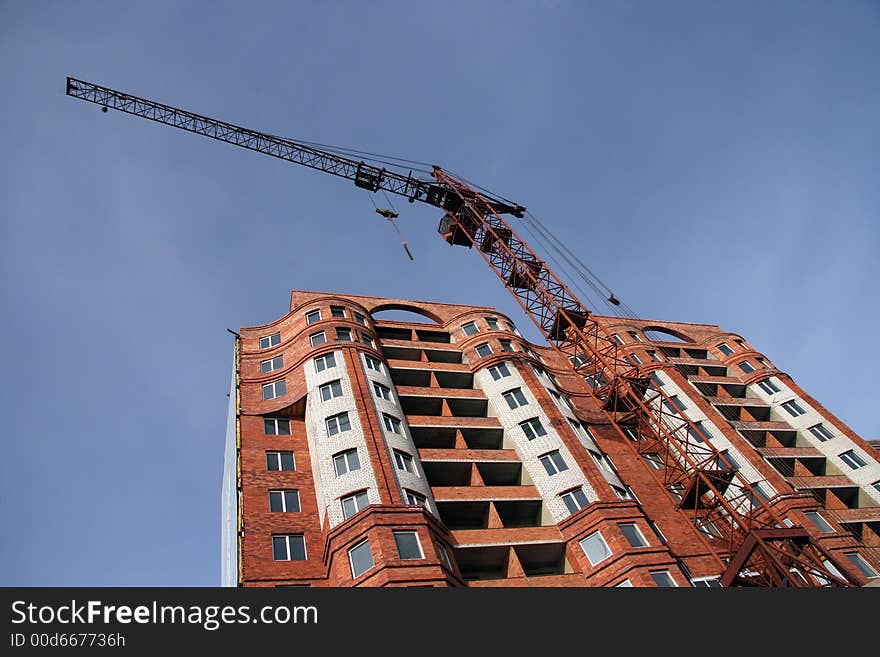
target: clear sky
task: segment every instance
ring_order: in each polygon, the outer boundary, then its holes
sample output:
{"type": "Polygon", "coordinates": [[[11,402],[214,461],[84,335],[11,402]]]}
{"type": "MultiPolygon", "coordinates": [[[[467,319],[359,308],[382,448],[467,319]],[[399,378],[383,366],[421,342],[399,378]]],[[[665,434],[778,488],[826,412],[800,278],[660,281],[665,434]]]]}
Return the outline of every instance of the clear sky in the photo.
{"type": "Polygon", "coordinates": [[[525,316],[475,252],[451,248],[436,236],[437,209],[395,201],[415,262],[407,260],[389,224],[375,214],[367,194],[347,181],[65,97],[67,74],[278,135],[437,163],[528,207],[643,317],[717,324],[741,333],[863,437],[880,438],[880,406],[876,399],[880,182],[880,3],[867,1],[667,2],[537,0],[421,2],[51,2],[0,1],[2,307],[4,451],[0,466],[0,585],[214,585],[219,582],[220,482],[232,339],[225,329],[267,323],[284,314],[293,288],[497,306],[524,326],[525,316]]]}

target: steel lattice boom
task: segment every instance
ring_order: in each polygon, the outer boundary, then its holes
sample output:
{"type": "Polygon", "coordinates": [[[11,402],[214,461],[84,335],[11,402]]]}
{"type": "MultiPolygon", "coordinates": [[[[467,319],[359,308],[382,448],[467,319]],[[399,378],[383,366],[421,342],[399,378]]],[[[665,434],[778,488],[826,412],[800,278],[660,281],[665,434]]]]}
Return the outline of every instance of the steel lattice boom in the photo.
{"type": "MultiPolygon", "coordinates": [[[[447,210],[455,210],[460,202],[458,197],[449,194],[447,189],[431,180],[413,177],[411,172],[407,176],[359,161],[324,151],[287,139],[251,130],[246,128],[77,79],[68,76],[66,90],[67,95],[99,105],[168,125],[351,180],[358,186],[373,192],[382,190],[406,197],[410,202],[419,201],[447,210]]],[[[524,207],[483,195],[497,213],[523,216],[524,207]]]]}

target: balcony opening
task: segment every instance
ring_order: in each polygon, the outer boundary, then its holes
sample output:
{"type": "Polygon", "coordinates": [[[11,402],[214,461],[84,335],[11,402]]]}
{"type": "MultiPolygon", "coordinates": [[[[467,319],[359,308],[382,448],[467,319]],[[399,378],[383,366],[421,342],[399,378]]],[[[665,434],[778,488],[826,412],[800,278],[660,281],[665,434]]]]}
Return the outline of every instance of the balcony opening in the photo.
{"type": "Polygon", "coordinates": [[[771,411],[770,407],[766,406],[757,405],[755,406],[743,406],[743,419],[746,421],[765,422],[770,420],[771,411]]]}
{"type": "Polygon", "coordinates": [[[438,397],[416,396],[411,396],[399,395],[399,400],[401,408],[406,415],[425,416],[441,416],[442,412],[442,398],[438,397]]]}
{"type": "Polygon", "coordinates": [[[411,329],[407,329],[394,327],[380,326],[376,326],[376,334],[380,340],[401,340],[408,341],[412,340],[412,333],[411,329]]]}
{"type": "Polygon", "coordinates": [[[513,486],[526,485],[523,480],[523,471],[522,464],[518,462],[502,463],[490,463],[482,462],[477,464],[477,468],[483,481],[486,486],[513,486]]]}
{"type": "Polygon", "coordinates": [[[416,333],[418,340],[423,342],[444,343],[451,343],[451,339],[450,334],[446,332],[442,332],[417,329],[416,333]]]}
{"type": "Polygon", "coordinates": [[[397,386],[426,387],[430,386],[430,372],[426,370],[398,368],[391,368],[390,372],[393,383],[397,386]]]}
{"type": "Polygon", "coordinates": [[[383,354],[387,359],[392,360],[421,361],[421,350],[416,348],[382,345],[381,349],[383,354]]]}
{"type": "Polygon", "coordinates": [[[494,505],[502,524],[506,528],[541,527],[543,517],[542,510],[543,506],[541,500],[494,500],[494,505]]]}
{"type": "Polygon", "coordinates": [[[451,530],[460,530],[483,529],[488,528],[489,506],[489,501],[439,501],[437,506],[442,522],[451,530]]]}
{"type": "Polygon", "coordinates": [[[455,350],[438,350],[426,348],[424,352],[429,362],[446,363],[460,364],[463,362],[462,357],[462,352],[455,350]]]}
{"type": "Polygon", "coordinates": [[[417,448],[424,449],[453,449],[455,446],[455,439],[456,435],[454,427],[432,427],[410,426],[410,432],[414,443],[417,448]]]}
{"type": "Polygon", "coordinates": [[[456,398],[452,397],[446,399],[447,404],[451,412],[454,417],[469,417],[478,418],[487,417],[488,403],[488,399],[474,399],[456,398]]]}
{"type": "Polygon", "coordinates": [[[423,459],[422,464],[426,479],[431,487],[450,487],[469,486],[471,477],[471,462],[444,462],[424,461],[423,459]]]}
{"type": "Polygon", "coordinates": [[[473,380],[473,374],[469,372],[434,371],[438,385],[442,388],[469,389],[474,389],[473,380]]]}
{"type": "Polygon", "coordinates": [[[547,576],[563,574],[571,570],[565,558],[564,543],[550,543],[548,544],[517,545],[513,547],[522,568],[527,577],[547,576]]]}
{"type": "Polygon", "coordinates": [[[510,547],[506,546],[488,546],[482,547],[455,548],[454,551],[456,560],[463,578],[467,581],[506,579],[510,547]]]}

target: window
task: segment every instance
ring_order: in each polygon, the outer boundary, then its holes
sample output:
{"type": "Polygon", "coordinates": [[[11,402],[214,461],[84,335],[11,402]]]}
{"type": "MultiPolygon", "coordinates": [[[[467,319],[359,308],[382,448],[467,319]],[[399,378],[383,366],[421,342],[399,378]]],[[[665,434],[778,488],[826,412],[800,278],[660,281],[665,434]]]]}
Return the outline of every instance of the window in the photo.
{"type": "Polygon", "coordinates": [[[756,368],[748,361],[743,361],[738,364],[738,367],[745,373],[749,373],[754,372],[756,368]]]}
{"type": "Polygon", "coordinates": [[[812,435],[822,442],[829,440],[834,438],[834,435],[821,423],[809,428],[812,435]]]}
{"type": "Polygon", "coordinates": [[[348,412],[345,412],[326,418],[326,425],[328,436],[332,436],[338,433],[349,431],[351,428],[348,412]]]}
{"type": "Polygon", "coordinates": [[[683,483],[676,483],[667,487],[670,493],[676,501],[681,501],[683,495],[685,490],[683,483]]]}
{"type": "Polygon", "coordinates": [[[377,360],[371,356],[364,355],[364,360],[367,364],[367,369],[372,370],[376,372],[382,372],[382,363],[377,360]]]}
{"type": "Polygon", "coordinates": [[[369,500],[367,490],[363,490],[347,496],[340,499],[344,518],[346,519],[352,516],[369,505],[369,500]]]}
{"type": "Polygon", "coordinates": [[[538,437],[548,435],[539,418],[535,417],[520,423],[520,426],[528,440],[533,440],[538,437]]]}
{"type": "Polygon", "coordinates": [[[275,418],[264,418],[264,433],[267,435],[290,435],[291,432],[289,419],[275,418]]]}
{"type": "Polygon", "coordinates": [[[338,327],[336,330],[337,341],[352,341],[352,334],[351,329],[342,327],[338,327]]]}
{"type": "Polygon", "coordinates": [[[482,343],[475,348],[475,349],[478,356],[482,358],[492,354],[493,352],[490,346],[486,343],[482,343]]]}
{"type": "Polygon", "coordinates": [[[571,404],[569,400],[566,396],[562,395],[551,388],[546,388],[551,397],[553,398],[557,405],[564,409],[567,408],[571,409],[571,404]]]}
{"type": "Polygon", "coordinates": [[[486,317],[485,320],[490,330],[499,330],[498,320],[494,317],[486,317]]]}
{"type": "Polygon", "coordinates": [[[677,395],[672,395],[668,400],[664,400],[663,403],[666,408],[670,413],[677,414],[685,410],[686,410],[686,406],[681,402],[677,395]]]}
{"type": "Polygon", "coordinates": [[[333,353],[330,353],[325,355],[318,357],[314,359],[315,367],[316,371],[320,372],[326,369],[332,368],[336,366],[335,357],[333,353]]]}
{"type": "Polygon", "coordinates": [[[880,480],[877,480],[879,481],[873,483],[872,485],[879,494],[880,492],[880,480]]]}
{"type": "Polygon", "coordinates": [[[618,344],[623,346],[624,342],[621,337],[617,334],[616,333],[611,335],[612,340],[618,344]]]}
{"type": "Polygon", "coordinates": [[[512,321],[508,320],[508,324],[511,331],[516,334],[520,336],[520,333],[516,326],[512,321]]]}
{"type": "Polygon", "coordinates": [[[652,350],[648,350],[647,353],[649,357],[652,361],[656,361],[658,362],[661,360],[657,354],[656,351],[652,350]]]}
{"type": "Polygon", "coordinates": [[[633,586],[630,580],[629,579],[625,579],[618,584],[614,586],[616,587],[621,588],[632,588],[633,586]]]}
{"type": "Polygon", "coordinates": [[[635,341],[639,342],[643,342],[642,338],[641,338],[637,332],[632,331],[628,331],[628,335],[635,341]]]}
{"type": "Polygon", "coordinates": [[[739,339],[735,339],[734,341],[740,348],[744,350],[748,350],[743,340],[739,339]]]}
{"type": "Polygon", "coordinates": [[[628,489],[624,489],[612,484],[610,486],[617,496],[618,498],[623,499],[631,499],[628,489]]]}
{"type": "Polygon", "coordinates": [[[512,411],[519,407],[527,405],[528,403],[520,388],[516,388],[503,393],[503,397],[512,411]]]}
{"type": "Polygon", "coordinates": [[[703,518],[695,518],[694,523],[698,530],[705,536],[709,538],[723,538],[722,534],[711,520],[703,518]]]}
{"type": "Polygon", "coordinates": [[[287,451],[267,451],[266,456],[267,470],[272,471],[295,471],[295,462],[293,452],[287,451]]]}
{"type": "Polygon", "coordinates": [[[393,452],[396,465],[398,469],[409,473],[416,474],[413,458],[411,455],[405,452],[395,449],[393,452]]]}
{"type": "Polygon", "coordinates": [[[488,370],[494,380],[498,380],[501,378],[507,377],[511,375],[506,363],[498,363],[500,364],[488,368],[488,370]]]}
{"type": "Polygon", "coordinates": [[[654,521],[648,520],[648,523],[654,533],[661,542],[661,543],[666,544],[667,540],[665,536],[662,532],[659,527],[654,521]]]}
{"type": "Polygon", "coordinates": [[[733,354],[734,350],[726,343],[720,343],[717,347],[719,351],[723,354],[728,356],[733,354]]]}
{"type": "Polygon", "coordinates": [[[301,534],[290,534],[286,535],[272,535],[273,555],[274,560],[282,561],[291,560],[306,560],[306,554],[304,536],[301,534]]]}
{"type": "Polygon", "coordinates": [[[472,321],[465,324],[461,327],[466,336],[471,336],[477,333],[479,330],[475,322],[472,321]]]}
{"type": "Polygon", "coordinates": [[[272,359],[263,361],[260,364],[261,373],[267,373],[283,368],[283,356],[278,356],[272,359]]]}
{"type": "Polygon", "coordinates": [[[319,387],[319,390],[322,401],[327,401],[333,398],[341,397],[343,393],[341,385],[341,380],[334,380],[319,387]]]}
{"type": "Polygon", "coordinates": [[[374,381],[372,383],[375,394],[379,398],[391,401],[392,400],[390,388],[384,385],[374,381]]]}
{"type": "Polygon", "coordinates": [[[439,555],[441,561],[448,569],[452,570],[452,566],[447,549],[444,545],[440,543],[436,543],[437,551],[439,555]]]}
{"type": "Polygon", "coordinates": [[[590,562],[594,566],[611,556],[611,552],[601,533],[597,531],[582,539],[579,543],[590,562]]]}
{"type": "MultiPolygon", "coordinates": [[[[827,571],[831,574],[837,577],[841,580],[846,581],[846,579],[840,572],[828,559],[823,560],[823,564],[827,571]]],[[[829,584],[829,580],[815,573],[814,575],[818,581],[819,580],[820,584],[825,585],[829,584]]]]}
{"type": "Polygon", "coordinates": [[[648,463],[649,466],[654,469],[664,469],[665,467],[663,460],[659,453],[647,452],[642,455],[644,460],[648,463]]]}
{"type": "Polygon", "coordinates": [[[360,464],[357,452],[357,449],[353,448],[339,453],[333,456],[334,467],[337,477],[360,469],[360,464]]]}
{"type": "Polygon", "coordinates": [[[806,414],[806,410],[805,410],[798,404],[796,400],[791,400],[781,405],[792,417],[795,417],[806,414]]]}
{"type": "Polygon", "coordinates": [[[280,336],[280,332],[271,335],[271,336],[260,337],[259,342],[259,349],[265,349],[279,345],[281,340],[280,336]]]}
{"type": "Polygon", "coordinates": [[[551,476],[568,469],[568,467],[558,450],[555,450],[540,457],[540,461],[549,475],[551,476]]]}
{"type": "Polygon", "coordinates": [[[414,531],[394,531],[393,533],[395,542],[400,559],[409,560],[423,559],[424,555],[421,548],[417,533],[414,531]]]}
{"type": "Polygon", "coordinates": [[[285,394],[286,394],[286,383],[284,379],[262,385],[262,400],[268,400],[273,399],[285,394]]]}
{"type": "Polygon", "coordinates": [[[502,350],[506,352],[511,352],[515,351],[510,340],[499,340],[502,350]]]}
{"type": "Polygon", "coordinates": [[[363,344],[364,344],[370,347],[374,347],[375,345],[373,337],[371,335],[364,333],[361,334],[363,344]]]}
{"type": "Polygon", "coordinates": [[[357,312],[354,312],[354,316],[357,323],[363,326],[367,326],[366,317],[357,312]]]}
{"type": "Polygon", "coordinates": [[[658,387],[661,387],[665,385],[661,377],[656,372],[652,372],[650,376],[651,381],[658,387]]]}
{"type": "Polygon", "coordinates": [[[348,551],[351,568],[352,576],[355,579],[375,566],[371,550],[369,539],[366,539],[359,543],[348,551]]]}
{"type": "Polygon", "coordinates": [[[715,577],[707,577],[692,579],[691,582],[692,586],[696,588],[703,588],[722,587],[720,580],[717,576],[715,577]]]}
{"type": "Polygon", "coordinates": [[[845,462],[851,469],[855,470],[866,465],[866,462],[857,454],[853,450],[849,450],[840,454],[839,458],[845,462]]]}
{"type": "Polygon", "coordinates": [[[312,347],[317,346],[326,342],[326,338],[325,333],[323,331],[310,335],[310,341],[312,347]]]}
{"type": "Polygon", "coordinates": [[[427,507],[427,498],[423,495],[419,493],[412,491],[408,489],[404,489],[404,496],[406,505],[416,506],[427,507]]]}
{"type": "Polygon", "coordinates": [[[317,322],[321,320],[321,315],[320,310],[314,310],[309,312],[305,315],[307,322],[309,325],[317,322]]]}
{"type": "Polygon", "coordinates": [[[574,367],[579,367],[588,363],[588,359],[584,356],[578,355],[570,356],[569,360],[574,367]]]}
{"type": "Polygon", "coordinates": [[[584,437],[587,437],[587,432],[581,423],[577,421],[567,417],[566,418],[568,422],[577,435],[584,437]]]}
{"type": "Polygon", "coordinates": [[[343,318],[346,316],[345,312],[345,308],[341,306],[330,306],[331,316],[335,318],[343,318]]]}
{"type": "Polygon", "coordinates": [[[716,464],[719,469],[724,470],[730,470],[737,471],[740,469],[740,465],[736,460],[729,452],[728,450],[723,450],[718,457],[716,464]]]}
{"type": "Polygon", "coordinates": [[[836,530],[817,512],[809,511],[804,514],[822,533],[832,533],[836,530]]]}
{"type": "Polygon", "coordinates": [[[629,357],[630,361],[630,363],[634,365],[638,365],[642,364],[642,362],[640,358],[635,354],[631,354],[629,357]]]}
{"type": "Polygon", "coordinates": [[[383,422],[385,427],[387,431],[397,434],[402,434],[401,427],[401,421],[397,418],[387,414],[383,414],[383,422]]]}
{"type": "Polygon", "coordinates": [[[645,547],[649,545],[647,541],[635,523],[623,523],[618,525],[620,529],[632,547],[645,547]]]}
{"type": "Polygon", "coordinates": [[[671,576],[668,570],[660,570],[658,571],[650,571],[651,576],[655,583],[659,587],[677,587],[677,585],[671,576]]]}
{"type": "Polygon", "coordinates": [[[857,568],[868,578],[876,578],[880,575],[869,563],[856,552],[845,553],[845,555],[850,561],[857,568]]]}
{"type": "Polygon", "coordinates": [[[714,437],[704,425],[702,420],[694,423],[695,430],[690,428],[688,430],[689,435],[698,442],[703,442],[703,440],[711,441],[714,437]]]}
{"type": "Polygon", "coordinates": [[[300,512],[300,507],[299,494],[297,490],[270,490],[269,494],[270,512],[300,512]]]}
{"type": "Polygon", "coordinates": [[[592,449],[587,449],[588,452],[595,463],[598,467],[602,468],[609,469],[609,467],[605,460],[605,456],[601,452],[595,451],[592,449]]]}
{"type": "Polygon", "coordinates": [[[364,355],[366,366],[367,368],[381,373],[382,369],[381,362],[378,360],[368,355],[364,355]]]}
{"type": "Polygon", "coordinates": [[[781,391],[779,387],[770,379],[764,379],[766,380],[759,381],[757,385],[766,393],[772,395],[781,391]]]}
{"type": "Polygon", "coordinates": [[[585,508],[589,503],[589,501],[581,486],[559,495],[572,515],[579,510],[585,508]]]}

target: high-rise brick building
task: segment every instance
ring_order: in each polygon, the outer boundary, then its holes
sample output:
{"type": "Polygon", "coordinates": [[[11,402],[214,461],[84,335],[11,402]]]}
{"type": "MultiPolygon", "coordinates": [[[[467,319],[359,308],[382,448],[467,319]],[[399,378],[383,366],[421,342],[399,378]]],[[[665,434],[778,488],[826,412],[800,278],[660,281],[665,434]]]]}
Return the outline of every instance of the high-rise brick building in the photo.
{"type": "MultiPolygon", "coordinates": [[[[324,293],[293,291],[288,314],[268,325],[240,329],[232,380],[223,491],[223,584],[230,586],[716,586],[732,551],[723,559],[725,538],[683,483],[668,484],[669,453],[646,449],[639,434],[617,430],[557,350],[525,341],[509,318],[491,308],[324,293]],[[386,309],[418,313],[417,321],[392,321],[373,318],[386,309]]],[[[651,376],[646,398],[662,387],[672,414],[686,415],[697,429],[687,439],[719,451],[718,472],[737,471],[788,525],[803,526],[827,559],[824,566],[858,584],[874,583],[880,568],[880,468],[873,448],[741,337],[716,326],[594,317],[632,362],[651,376]]],[[[791,579],[817,577],[792,567],[791,579]]]]}

